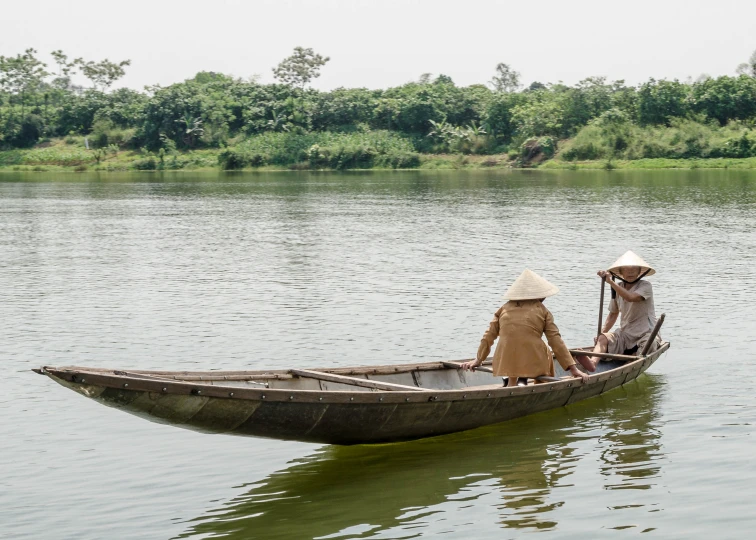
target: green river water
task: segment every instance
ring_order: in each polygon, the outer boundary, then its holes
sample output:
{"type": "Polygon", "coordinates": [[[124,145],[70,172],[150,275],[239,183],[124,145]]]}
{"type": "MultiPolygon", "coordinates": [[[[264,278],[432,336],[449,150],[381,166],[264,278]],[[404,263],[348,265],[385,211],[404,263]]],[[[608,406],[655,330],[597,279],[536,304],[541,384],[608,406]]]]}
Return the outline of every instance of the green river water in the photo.
{"type": "Polygon", "coordinates": [[[756,173],[745,171],[479,171],[334,173],[0,174],[0,356],[8,371],[0,399],[0,538],[173,538],[298,539],[519,538],[526,533],[561,538],[648,536],[658,538],[749,538],[756,524],[756,478],[754,426],[756,419],[756,293],[756,173]],[[29,370],[44,364],[175,370],[244,369],[363,365],[470,358],[510,282],[527,266],[558,285],[562,293],[546,301],[569,346],[589,345],[597,325],[599,282],[595,273],[632,248],[657,269],[653,282],[657,312],[668,315],[662,333],[672,348],[637,382],[569,407],[469,432],[401,444],[346,447],[202,434],[152,423],[90,401],[29,370]]]}

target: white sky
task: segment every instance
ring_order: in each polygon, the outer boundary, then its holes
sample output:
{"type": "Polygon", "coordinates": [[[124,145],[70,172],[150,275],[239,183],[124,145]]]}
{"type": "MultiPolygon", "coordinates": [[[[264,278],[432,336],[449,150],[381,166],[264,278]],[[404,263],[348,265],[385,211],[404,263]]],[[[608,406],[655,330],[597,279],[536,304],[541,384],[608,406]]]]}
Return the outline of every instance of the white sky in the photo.
{"type": "Polygon", "coordinates": [[[148,84],[168,85],[191,77],[201,69],[243,77],[260,74],[262,82],[274,82],[271,69],[297,46],[309,47],[332,58],[312,86],[325,90],[340,87],[386,88],[417,79],[424,72],[448,74],[459,86],[489,81],[498,62],[505,62],[521,73],[523,82],[564,82],[571,85],[588,76],[605,76],[637,84],[651,78],[681,79],[734,74],[738,63],[745,62],[756,47],[756,0],[637,0],[620,2],[613,0],[464,1],[434,0],[210,0],[132,0],[125,2],[97,0],[43,0],[24,2],[0,0],[0,55],[15,55],[32,46],[52,68],[51,50],[61,49],[70,56],[94,60],[133,60],[126,76],[116,85],[139,89],[148,84]]]}

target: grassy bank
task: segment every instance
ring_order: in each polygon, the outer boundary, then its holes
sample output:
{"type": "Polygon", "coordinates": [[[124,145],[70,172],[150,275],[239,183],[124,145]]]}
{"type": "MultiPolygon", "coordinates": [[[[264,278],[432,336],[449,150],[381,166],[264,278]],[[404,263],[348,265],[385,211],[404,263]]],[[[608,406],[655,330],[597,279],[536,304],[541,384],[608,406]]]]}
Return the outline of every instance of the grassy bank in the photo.
{"type": "Polygon", "coordinates": [[[30,149],[19,149],[0,151],[0,169],[20,171],[66,171],[195,170],[212,169],[235,170],[340,170],[367,169],[453,169],[511,167],[508,155],[423,154],[416,151],[411,139],[386,131],[375,131],[363,133],[266,133],[244,139],[228,147],[185,151],[161,149],[157,152],[121,148],[113,144],[98,149],[86,149],[82,137],[54,139],[30,149]]]}
{"type": "Polygon", "coordinates": [[[756,169],[756,158],[701,158],[679,159],[655,158],[632,160],[603,160],[567,161],[555,159],[544,162],[537,168],[556,170],[592,170],[601,169],[605,170],[624,169],[643,169],[647,170],[674,169],[756,169]]]}
{"type": "Polygon", "coordinates": [[[409,140],[387,132],[372,132],[367,134],[337,134],[329,133],[298,135],[271,133],[249,138],[227,148],[180,151],[157,151],[123,149],[113,145],[97,149],[86,149],[81,138],[54,139],[32,149],[0,151],[0,171],[86,171],[233,170],[301,170],[418,169],[431,170],[533,168],[560,170],[601,169],[756,169],[756,157],[698,157],[680,158],[664,157],[629,159],[617,158],[575,159],[570,151],[580,139],[561,141],[556,155],[546,161],[541,153],[528,162],[519,153],[487,155],[443,154],[417,153],[409,140]]]}

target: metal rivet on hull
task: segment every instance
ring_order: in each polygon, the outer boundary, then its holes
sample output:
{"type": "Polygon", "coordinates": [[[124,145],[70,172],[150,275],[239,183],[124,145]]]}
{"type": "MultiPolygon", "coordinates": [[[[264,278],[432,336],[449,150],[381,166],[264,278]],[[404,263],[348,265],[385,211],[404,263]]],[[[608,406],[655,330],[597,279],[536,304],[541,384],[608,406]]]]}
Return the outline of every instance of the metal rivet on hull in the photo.
{"type": "Polygon", "coordinates": [[[230,397],[233,397],[234,395],[233,391],[232,393],[231,391],[229,394],[230,397]]]}
{"type": "Polygon", "coordinates": [[[128,383],[124,383],[124,388],[127,388],[128,387],[128,383]]]}

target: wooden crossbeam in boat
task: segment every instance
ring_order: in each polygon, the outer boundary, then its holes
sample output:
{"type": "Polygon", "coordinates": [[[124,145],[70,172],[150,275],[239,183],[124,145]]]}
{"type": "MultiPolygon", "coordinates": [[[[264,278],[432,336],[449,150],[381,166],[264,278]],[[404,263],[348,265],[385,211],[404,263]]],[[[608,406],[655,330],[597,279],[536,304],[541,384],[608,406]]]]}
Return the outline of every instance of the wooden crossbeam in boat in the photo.
{"type": "Polygon", "coordinates": [[[291,369],[290,372],[299,377],[304,377],[350,385],[359,386],[381,390],[390,391],[431,391],[426,389],[411,386],[357,378],[316,371],[300,369],[291,369]]]}
{"type": "MultiPolygon", "coordinates": [[[[537,381],[546,382],[558,382],[562,380],[554,377],[546,376],[531,377],[537,381]]],[[[461,369],[461,364],[454,362],[445,361],[441,363],[448,368],[461,369]]],[[[493,374],[493,369],[483,366],[477,366],[474,370],[493,374]]]]}
{"type": "Polygon", "coordinates": [[[593,356],[606,359],[612,359],[626,361],[636,360],[640,358],[639,356],[616,354],[593,352],[589,350],[577,349],[569,349],[569,352],[574,356],[593,356]]]}
{"type": "MultiPolygon", "coordinates": [[[[448,368],[461,369],[461,364],[454,362],[445,361],[441,363],[448,368]]],[[[489,373],[493,373],[493,370],[491,368],[483,366],[477,366],[474,371],[479,371],[489,373]]]]}

